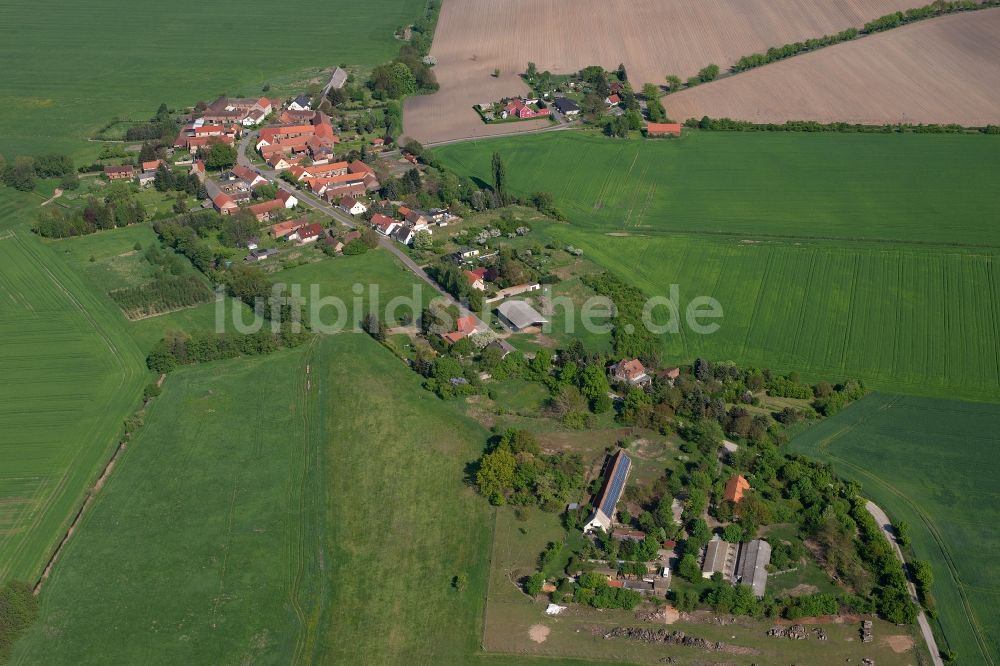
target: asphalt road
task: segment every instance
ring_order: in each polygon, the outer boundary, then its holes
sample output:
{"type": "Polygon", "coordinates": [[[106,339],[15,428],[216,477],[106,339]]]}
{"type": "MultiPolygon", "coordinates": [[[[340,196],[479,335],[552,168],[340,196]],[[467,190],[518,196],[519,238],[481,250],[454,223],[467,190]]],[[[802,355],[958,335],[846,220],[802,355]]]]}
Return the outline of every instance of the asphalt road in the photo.
{"type": "MultiPolygon", "coordinates": [[[[905,566],[905,561],[897,540],[889,518],[885,512],[877,505],[868,500],[865,507],[881,528],[887,539],[892,546],[900,562],[905,566]]],[[[935,638],[924,612],[920,610],[917,618],[919,627],[931,654],[932,660],[935,666],[944,666],[935,638]]],[[[915,586],[912,581],[908,580],[907,585],[914,603],[920,608],[915,586]]]]}

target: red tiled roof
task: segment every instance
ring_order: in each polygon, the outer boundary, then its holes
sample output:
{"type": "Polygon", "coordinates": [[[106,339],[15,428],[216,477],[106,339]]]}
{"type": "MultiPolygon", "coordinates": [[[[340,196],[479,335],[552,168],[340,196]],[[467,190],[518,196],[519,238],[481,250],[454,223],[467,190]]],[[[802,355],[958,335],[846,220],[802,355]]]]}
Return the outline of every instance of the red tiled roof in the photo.
{"type": "Polygon", "coordinates": [[[670,134],[677,136],[681,136],[682,126],[678,123],[659,123],[647,122],[646,126],[647,134],[653,135],[670,134]]]}
{"type": "Polygon", "coordinates": [[[739,503],[743,497],[746,491],[750,489],[751,487],[747,480],[741,475],[735,475],[726,483],[724,494],[724,500],[739,503]]]}

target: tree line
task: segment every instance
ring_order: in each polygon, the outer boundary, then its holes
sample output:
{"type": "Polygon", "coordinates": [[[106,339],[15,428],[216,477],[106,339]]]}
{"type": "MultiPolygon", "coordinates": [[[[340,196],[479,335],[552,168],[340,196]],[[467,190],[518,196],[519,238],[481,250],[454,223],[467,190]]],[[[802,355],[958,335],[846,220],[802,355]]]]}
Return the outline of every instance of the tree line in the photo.
{"type": "Polygon", "coordinates": [[[980,128],[970,128],[955,124],[916,124],[902,123],[875,125],[869,125],[843,122],[825,123],[803,120],[792,120],[781,123],[756,123],[749,121],[704,116],[700,119],[691,118],[685,121],[685,127],[714,131],[763,131],[786,132],[826,132],[888,134],[912,133],[917,134],[956,134],[974,132],[985,134],[1000,134],[1000,125],[990,125],[980,128]]]}
{"type": "Polygon", "coordinates": [[[0,182],[19,191],[29,192],[34,189],[39,178],[60,178],[59,188],[66,190],[74,190],[79,188],[79,180],[72,161],[68,156],[57,153],[48,153],[37,156],[18,156],[9,164],[1,153],[0,156],[0,182]]]}
{"type": "Polygon", "coordinates": [[[147,365],[151,370],[166,374],[179,366],[235,358],[241,356],[255,356],[298,346],[310,338],[308,333],[292,333],[289,327],[283,327],[281,333],[275,334],[265,330],[252,334],[241,334],[202,332],[187,334],[168,335],[157,343],[147,357],[147,365]]]}
{"type": "Polygon", "coordinates": [[[209,301],[213,293],[198,275],[188,275],[167,275],[159,276],[151,282],[143,285],[127,287],[111,291],[109,295],[122,309],[129,319],[137,319],[209,301]]]}

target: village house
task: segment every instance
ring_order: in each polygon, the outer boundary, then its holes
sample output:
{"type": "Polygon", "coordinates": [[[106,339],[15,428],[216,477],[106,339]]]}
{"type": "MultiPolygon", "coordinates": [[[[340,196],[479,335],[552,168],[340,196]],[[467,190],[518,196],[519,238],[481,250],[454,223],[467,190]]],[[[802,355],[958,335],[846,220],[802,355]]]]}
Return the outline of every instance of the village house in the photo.
{"type": "Polygon", "coordinates": [[[467,261],[474,259],[480,255],[480,250],[475,248],[467,247],[462,247],[451,255],[453,262],[457,264],[461,264],[467,261]]]}
{"type": "Polygon", "coordinates": [[[157,160],[147,161],[142,162],[141,167],[142,171],[145,172],[151,171],[155,172],[161,165],[166,167],[167,166],[162,160],[158,159],[157,160]]]}
{"type": "Polygon", "coordinates": [[[367,210],[367,206],[353,197],[349,196],[345,196],[340,199],[339,206],[343,211],[353,216],[364,214],[367,210]]]}
{"type": "Polygon", "coordinates": [[[241,181],[245,189],[252,189],[260,185],[269,184],[268,180],[255,170],[242,165],[236,165],[231,170],[232,175],[241,181]]]}
{"type": "Polygon", "coordinates": [[[127,165],[122,165],[104,166],[104,175],[110,180],[131,180],[135,174],[134,166],[125,164],[127,165]]]}
{"type": "Polygon", "coordinates": [[[541,326],[549,322],[525,301],[508,301],[501,304],[497,309],[498,319],[507,327],[516,332],[522,331],[530,327],[541,326]]]}
{"type": "Polygon", "coordinates": [[[412,227],[399,224],[391,234],[391,237],[398,242],[407,246],[412,244],[416,234],[412,227]]]}
{"type": "Polygon", "coordinates": [[[646,136],[651,137],[662,137],[666,136],[681,137],[682,125],[678,123],[660,123],[646,122],[646,136]]]}
{"type": "Polygon", "coordinates": [[[621,102],[621,99],[618,94],[611,94],[605,99],[605,103],[610,107],[618,106],[621,102]]]}
{"type": "Polygon", "coordinates": [[[238,123],[247,127],[257,124],[273,111],[274,105],[267,97],[233,99],[224,97],[220,97],[207,107],[201,116],[202,121],[225,124],[238,123]]]}
{"type": "Polygon", "coordinates": [[[275,153],[268,158],[266,162],[274,171],[284,171],[288,170],[293,166],[297,164],[298,160],[292,159],[281,153],[275,153]]]}
{"type": "Polygon", "coordinates": [[[287,109],[294,111],[306,111],[311,109],[311,100],[308,95],[302,94],[297,97],[288,105],[287,109]]]}
{"type": "Polygon", "coordinates": [[[373,229],[378,233],[384,236],[388,236],[399,226],[399,222],[379,213],[377,213],[372,216],[370,223],[373,229]]]}
{"type": "Polygon", "coordinates": [[[146,187],[154,183],[156,177],[156,173],[155,169],[150,171],[144,171],[137,174],[136,179],[140,187],[146,187]]]}
{"type": "Polygon", "coordinates": [[[659,378],[668,382],[672,385],[675,380],[679,378],[680,374],[680,367],[669,367],[657,373],[659,378]]]}
{"type": "Polygon", "coordinates": [[[637,386],[647,384],[649,380],[646,370],[642,363],[637,359],[624,359],[610,367],[610,376],[617,381],[637,386]]]}
{"type": "Polygon", "coordinates": [[[473,270],[465,270],[464,275],[468,281],[471,288],[480,291],[485,291],[485,277],[488,271],[488,269],[484,267],[480,267],[473,270]]]}
{"type": "Polygon", "coordinates": [[[512,117],[520,119],[529,119],[539,117],[543,117],[549,115],[549,109],[531,108],[539,103],[537,99],[531,99],[513,98],[502,102],[502,109],[500,115],[503,120],[512,117]]]}
{"type": "Polygon", "coordinates": [[[284,222],[279,222],[276,224],[272,224],[269,232],[272,238],[286,238],[297,230],[309,223],[301,218],[296,220],[288,220],[284,222]]]}
{"type": "Polygon", "coordinates": [[[467,315],[459,318],[456,322],[456,327],[455,331],[441,334],[441,337],[450,345],[454,344],[460,340],[477,331],[477,321],[475,316],[471,315],[467,315]]]}
{"type": "Polygon", "coordinates": [[[423,231],[429,228],[429,218],[427,214],[422,211],[411,209],[402,205],[398,210],[399,214],[412,226],[415,232],[423,231]]]}
{"type": "Polygon", "coordinates": [[[609,468],[602,488],[594,502],[595,510],[583,528],[583,533],[590,533],[600,529],[606,532],[611,532],[618,503],[624,490],[631,467],[631,460],[624,450],[619,449],[611,459],[609,468]]]}
{"type": "Polygon", "coordinates": [[[724,500],[737,504],[743,499],[745,492],[751,488],[749,482],[741,475],[735,475],[728,480],[726,484],[723,496],[724,500]]]}
{"type": "Polygon", "coordinates": [[[310,223],[300,227],[288,235],[288,239],[297,241],[299,246],[315,242],[320,238],[323,233],[323,226],[317,223],[310,223]]]}
{"type": "Polygon", "coordinates": [[[276,195],[276,199],[282,202],[283,206],[287,209],[291,209],[298,205],[299,201],[294,194],[280,188],[276,195]]]}
{"type": "Polygon", "coordinates": [[[200,160],[195,160],[192,164],[191,168],[189,173],[203,180],[205,176],[206,171],[204,161],[200,160]]]}
{"type": "Polygon", "coordinates": [[[270,220],[273,214],[277,211],[284,209],[284,203],[278,198],[272,200],[252,205],[246,209],[258,220],[262,222],[270,220]]]}
{"type": "Polygon", "coordinates": [[[223,215],[227,215],[236,211],[238,207],[235,201],[230,196],[225,193],[220,191],[216,195],[212,197],[212,204],[216,211],[223,215]]]}

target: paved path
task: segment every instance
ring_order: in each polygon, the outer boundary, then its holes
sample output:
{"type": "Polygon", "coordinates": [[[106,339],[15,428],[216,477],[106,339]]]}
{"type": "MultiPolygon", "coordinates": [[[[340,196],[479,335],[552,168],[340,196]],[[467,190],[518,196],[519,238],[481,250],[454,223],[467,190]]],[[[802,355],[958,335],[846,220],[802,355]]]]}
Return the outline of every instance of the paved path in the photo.
{"type": "MultiPolygon", "coordinates": [[[[330,204],[309,192],[297,189],[290,184],[278,178],[276,171],[262,169],[252,163],[246,154],[248,146],[258,132],[247,132],[239,143],[238,156],[238,163],[256,169],[265,177],[272,181],[281,189],[294,195],[301,204],[320,212],[348,227],[354,229],[358,227],[356,219],[339,208],[330,204]]],[[[450,304],[455,305],[462,316],[472,315],[475,319],[478,330],[488,330],[489,326],[478,315],[467,308],[442,288],[391,239],[380,236],[380,246],[394,255],[403,265],[431,287],[450,304]]]]}
{"type": "MultiPolygon", "coordinates": [[[[895,531],[887,514],[878,506],[871,501],[867,501],[866,508],[878,524],[896,553],[897,557],[906,570],[904,557],[896,538],[895,531]]],[[[921,608],[917,617],[919,627],[928,647],[934,666],[944,666],[935,638],[925,614],[921,608]]],[[[908,576],[907,585],[914,603],[920,608],[915,586],[908,576]]]]}

